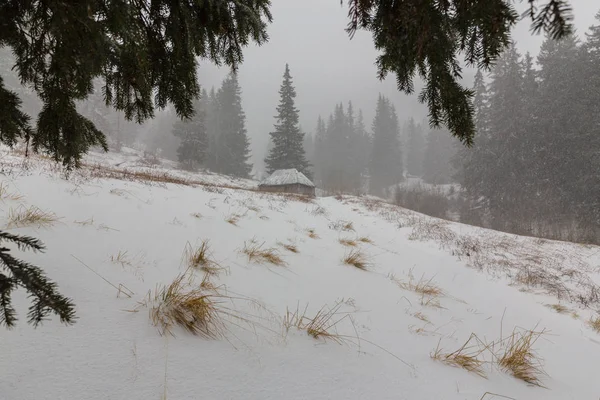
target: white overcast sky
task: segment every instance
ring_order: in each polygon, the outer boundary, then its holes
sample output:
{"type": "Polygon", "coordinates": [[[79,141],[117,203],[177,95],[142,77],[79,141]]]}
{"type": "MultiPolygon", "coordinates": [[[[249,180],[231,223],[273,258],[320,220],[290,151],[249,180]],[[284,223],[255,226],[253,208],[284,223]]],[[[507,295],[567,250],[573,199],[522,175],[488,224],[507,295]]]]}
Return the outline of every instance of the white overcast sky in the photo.
{"type": "MultiPolygon", "coordinates": [[[[383,82],[379,81],[374,63],[377,56],[369,32],[358,32],[351,41],[344,30],[347,23],[347,6],[341,6],[339,0],[272,0],[273,23],[268,28],[270,38],[268,43],[260,47],[252,45],[244,50],[244,61],[239,70],[239,77],[242,89],[243,106],[247,116],[247,129],[252,142],[254,161],[260,164],[263,158],[273,124],[279,89],[285,64],[289,62],[297,93],[297,105],[303,130],[313,133],[319,113],[326,118],[338,102],[352,100],[356,109],[363,109],[366,125],[370,126],[378,93],[388,96],[396,106],[400,118],[405,119],[412,116],[419,120],[426,116],[426,108],[417,102],[416,95],[408,96],[401,93],[396,89],[394,76],[390,76],[383,82]]],[[[581,37],[594,22],[594,16],[600,7],[598,0],[570,0],[574,9],[576,30],[581,37]]],[[[521,52],[529,51],[536,55],[543,37],[530,35],[528,21],[522,21],[513,33],[521,52]]],[[[220,69],[207,62],[201,62],[199,73],[200,82],[204,87],[218,86],[228,70],[224,68],[220,69]]],[[[473,71],[465,71],[465,79],[470,82],[473,71]]]]}

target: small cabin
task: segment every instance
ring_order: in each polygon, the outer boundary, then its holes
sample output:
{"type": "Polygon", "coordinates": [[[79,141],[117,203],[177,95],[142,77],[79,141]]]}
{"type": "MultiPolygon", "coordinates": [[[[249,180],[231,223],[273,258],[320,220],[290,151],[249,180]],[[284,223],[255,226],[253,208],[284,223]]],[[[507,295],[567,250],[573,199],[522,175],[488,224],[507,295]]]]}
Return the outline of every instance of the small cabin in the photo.
{"type": "Polygon", "coordinates": [[[283,169],[275,171],[268,177],[258,184],[261,191],[298,194],[310,196],[315,196],[315,185],[302,173],[295,169],[283,169]]]}

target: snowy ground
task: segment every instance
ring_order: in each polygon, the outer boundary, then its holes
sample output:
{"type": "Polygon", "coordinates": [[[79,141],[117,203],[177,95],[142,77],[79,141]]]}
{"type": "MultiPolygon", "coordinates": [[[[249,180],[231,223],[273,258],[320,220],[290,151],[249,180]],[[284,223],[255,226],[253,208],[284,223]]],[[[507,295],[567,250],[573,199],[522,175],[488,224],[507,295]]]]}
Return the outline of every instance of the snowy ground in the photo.
{"type": "MultiPolygon", "coordinates": [[[[0,329],[0,398],[14,400],[103,399],[242,399],[247,400],[284,399],[403,399],[418,400],[502,398],[489,393],[520,399],[599,399],[600,335],[587,324],[600,305],[600,248],[520,237],[438,220],[368,198],[319,198],[311,202],[252,191],[256,183],[213,175],[176,171],[170,166],[143,166],[136,154],[91,155],[84,169],[67,177],[47,159],[32,159],[24,164],[20,156],[4,152],[0,157],[3,191],[3,230],[8,223],[8,214],[34,206],[61,218],[50,226],[11,227],[10,232],[41,238],[48,248],[45,254],[18,253],[20,257],[39,265],[77,305],[78,323],[67,328],[53,318],[35,330],[24,322],[28,303],[24,293],[15,293],[14,300],[21,319],[14,330],[0,329]],[[213,259],[224,269],[210,278],[234,315],[244,316],[245,320],[225,316],[226,338],[211,340],[195,336],[177,327],[162,337],[149,317],[148,295],[186,270],[182,256],[188,243],[193,247],[208,238],[213,259]],[[528,385],[497,365],[493,354],[500,354],[507,343],[499,340],[528,329],[545,332],[532,347],[543,366],[542,387],[528,385]],[[448,354],[461,347],[472,334],[492,347],[480,353],[485,377],[431,358],[438,347],[448,354]],[[286,312],[299,310],[312,318],[322,307],[337,309],[330,332],[339,335],[336,340],[310,337],[306,331],[283,327],[286,312]],[[278,249],[286,264],[282,266],[251,262],[241,250],[252,241],[278,249]],[[368,257],[367,271],[342,263],[344,256],[357,248],[368,257]],[[444,291],[436,295],[421,295],[413,289],[421,281],[444,291]],[[339,239],[355,240],[364,235],[373,243],[358,242],[356,247],[343,246],[339,239]],[[280,243],[296,245],[298,254],[284,249],[280,243]]],[[[202,271],[194,272],[200,282],[202,271]]]]}

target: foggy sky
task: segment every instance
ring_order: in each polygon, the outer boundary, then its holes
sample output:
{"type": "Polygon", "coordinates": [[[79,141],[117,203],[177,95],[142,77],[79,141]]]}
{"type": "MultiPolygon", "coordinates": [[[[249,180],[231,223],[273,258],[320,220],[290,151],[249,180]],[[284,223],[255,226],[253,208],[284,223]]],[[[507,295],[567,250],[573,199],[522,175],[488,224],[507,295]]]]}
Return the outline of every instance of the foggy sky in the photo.
{"type": "MultiPolygon", "coordinates": [[[[285,64],[289,63],[297,93],[296,104],[300,111],[300,120],[304,132],[314,132],[318,115],[327,118],[337,102],[352,100],[356,111],[360,108],[364,111],[366,127],[370,128],[378,92],[387,95],[395,105],[401,120],[411,117],[420,120],[427,115],[426,108],[417,102],[416,95],[408,96],[401,93],[396,89],[395,78],[392,74],[383,82],[378,80],[375,62],[377,55],[369,32],[359,31],[351,41],[344,30],[348,21],[346,4],[342,7],[339,0],[272,0],[273,23],[267,28],[270,38],[267,44],[260,47],[253,45],[244,50],[244,61],[239,70],[239,78],[242,89],[243,106],[247,117],[247,130],[252,142],[253,162],[261,170],[279,98],[278,93],[281,82],[285,64]]],[[[591,0],[570,0],[574,10],[577,33],[581,36],[594,22],[594,17],[600,6],[591,0]]],[[[526,20],[518,25],[513,35],[521,52],[530,51],[535,57],[543,40],[543,36],[532,36],[529,30],[530,22],[526,20]]],[[[217,87],[228,72],[228,68],[218,68],[205,61],[201,61],[199,73],[200,84],[207,88],[217,87]]],[[[465,70],[464,78],[469,86],[475,72],[465,70]]],[[[420,89],[417,82],[416,93],[420,89]]]]}

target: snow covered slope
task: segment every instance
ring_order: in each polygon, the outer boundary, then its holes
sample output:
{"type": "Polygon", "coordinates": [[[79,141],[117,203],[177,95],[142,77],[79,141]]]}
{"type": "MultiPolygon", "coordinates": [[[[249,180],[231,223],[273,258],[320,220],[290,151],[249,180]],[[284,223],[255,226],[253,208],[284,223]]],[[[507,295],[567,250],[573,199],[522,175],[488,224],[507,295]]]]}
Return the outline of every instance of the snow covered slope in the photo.
{"type": "MultiPolygon", "coordinates": [[[[35,330],[24,322],[28,303],[25,293],[13,294],[20,320],[15,330],[0,329],[0,398],[4,400],[113,399],[231,400],[370,399],[426,400],[499,398],[496,394],[516,399],[599,399],[600,336],[588,323],[598,309],[600,248],[520,237],[437,220],[368,198],[320,198],[307,202],[295,197],[253,192],[254,183],[212,175],[178,172],[167,168],[138,166],[136,156],[91,156],[85,169],[66,178],[49,160],[33,159],[24,164],[17,155],[5,153],[0,160],[3,172],[2,229],[9,223],[9,214],[35,207],[61,218],[53,224],[13,227],[9,231],[39,237],[47,246],[46,254],[17,253],[20,257],[39,265],[77,305],[78,323],[67,328],[53,318],[35,330]],[[207,240],[215,269],[209,279],[219,296],[225,333],[221,339],[208,339],[194,335],[177,326],[163,336],[150,317],[155,291],[187,270],[185,252],[207,240]],[[544,333],[534,342],[532,360],[541,362],[540,387],[526,384],[497,362],[513,339],[531,329],[544,333]],[[447,363],[470,360],[447,356],[473,337],[464,352],[482,363],[480,374],[447,363]],[[251,247],[277,250],[285,265],[276,265],[243,253],[251,247]],[[315,315],[331,316],[321,331],[313,338],[305,329],[315,315]],[[343,263],[343,257],[357,254],[365,257],[365,270],[343,263]],[[301,329],[291,326],[298,315],[305,315],[301,329]]],[[[199,286],[205,272],[196,268],[187,272],[197,278],[190,288],[199,286]]]]}

